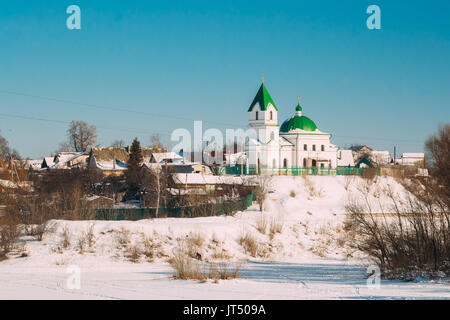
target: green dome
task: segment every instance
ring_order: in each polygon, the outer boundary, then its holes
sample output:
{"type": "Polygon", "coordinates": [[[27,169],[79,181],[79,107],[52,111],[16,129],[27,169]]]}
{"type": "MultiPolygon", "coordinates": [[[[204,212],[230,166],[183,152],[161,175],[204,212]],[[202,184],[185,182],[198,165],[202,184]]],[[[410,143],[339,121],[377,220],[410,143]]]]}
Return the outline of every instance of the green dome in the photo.
{"type": "Polygon", "coordinates": [[[299,103],[296,108],[296,111],[302,111],[302,108],[299,103]]]}
{"type": "Polygon", "coordinates": [[[283,123],[280,128],[280,132],[284,132],[286,133],[292,130],[300,129],[306,131],[315,131],[317,128],[316,124],[309,118],[305,116],[303,116],[295,115],[283,123]]]}

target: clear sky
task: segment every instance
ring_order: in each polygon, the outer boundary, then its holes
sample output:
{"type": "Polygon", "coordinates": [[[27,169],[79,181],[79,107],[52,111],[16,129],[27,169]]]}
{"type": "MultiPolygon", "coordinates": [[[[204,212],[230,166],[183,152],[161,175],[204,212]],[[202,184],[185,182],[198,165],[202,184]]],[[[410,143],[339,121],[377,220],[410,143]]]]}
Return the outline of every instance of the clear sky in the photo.
{"type": "Polygon", "coordinates": [[[136,135],[145,145],[152,134],[158,133],[168,142],[171,131],[177,128],[193,129],[192,120],[204,120],[204,127],[225,128],[246,127],[248,107],[261,83],[261,73],[265,74],[265,83],[279,109],[279,123],[293,114],[300,92],[304,115],[314,119],[320,130],[333,133],[332,142],[342,147],[354,143],[366,144],[374,148],[392,150],[395,144],[399,152],[421,152],[427,135],[436,131],[437,125],[450,121],[450,1],[358,1],[354,0],[334,1],[186,1],[87,1],[0,0],[0,133],[25,157],[38,157],[51,154],[66,137],[67,121],[82,120],[99,127],[99,143],[107,145],[117,138],[130,142],[136,135]],[[76,3],[81,9],[81,30],[68,30],[66,26],[66,7],[76,3]],[[369,30],[366,26],[366,9],[371,3],[381,7],[381,30],[369,30]]]}

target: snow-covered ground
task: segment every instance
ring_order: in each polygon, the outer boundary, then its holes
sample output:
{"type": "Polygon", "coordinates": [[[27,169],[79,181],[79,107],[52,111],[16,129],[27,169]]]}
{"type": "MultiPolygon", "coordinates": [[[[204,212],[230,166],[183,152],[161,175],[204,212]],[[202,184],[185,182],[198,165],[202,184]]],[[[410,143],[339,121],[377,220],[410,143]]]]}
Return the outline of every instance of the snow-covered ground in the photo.
{"type": "Polygon", "coordinates": [[[159,219],[136,221],[51,221],[41,243],[30,237],[23,237],[23,246],[7,260],[0,262],[0,299],[230,299],[428,299],[433,298],[450,299],[450,283],[445,280],[436,282],[424,280],[412,282],[382,281],[379,287],[367,286],[366,269],[371,263],[361,255],[350,251],[345,245],[345,235],[341,225],[345,218],[345,203],[359,192],[369,192],[376,203],[388,203],[379,193],[379,189],[390,187],[401,199],[405,194],[405,190],[391,178],[379,178],[378,183],[368,186],[362,178],[330,177],[309,177],[305,179],[298,177],[277,177],[272,180],[272,189],[262,214],[255,205],[231,217],[213,217],[189,219],[159,219]],[[203,282],[172,279],[173,270],[166,261],[173,255],[174,249],[198,236],[203,239],[197,249],[204,261],[227,261],[233,264],[242,264],[240,279],[203,282]],[[239,237],[248,234],[255,239],[258,249],[253,256],[246,252],[239,242],[239,237]],[[137,262],[130,262],[130,248],[136,248],[140,254],[137,262]],[[256,229],[262,218],[269,226],[264,234],[256,229]],[[270,225],[282,226],[281,232],[270,233],[270,225]],[[144,250],[151,251],[151,258],[145,257],[144,250]],[[72,287],[78,278],[80,285],[79,289],[72,287]]]}

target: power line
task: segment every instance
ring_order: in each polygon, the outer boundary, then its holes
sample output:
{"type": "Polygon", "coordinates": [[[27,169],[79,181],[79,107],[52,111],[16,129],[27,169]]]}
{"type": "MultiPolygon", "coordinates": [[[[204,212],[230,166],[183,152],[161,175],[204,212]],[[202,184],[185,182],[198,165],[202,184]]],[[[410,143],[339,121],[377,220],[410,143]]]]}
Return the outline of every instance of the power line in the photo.
{"type": "MultiPolygon", "coordinates": [[[[5,90],[0,90],[0,93],[15,95],[44,100],[64,103],[92,108],[137,114],[155,117],[162,117],[187,121],[197,121],[198,119],[169,115],[166,115],[141,111],[131,110],[124,107],[119,108],[87,103],[77,102],[59,98],[47,97],[25,93],[5,90]]],[[[392,139],[369,137],[336,135],[332,135],[333,137],[360,140],[376,140],[397,143],[401,142],[406,143],[423,143],[423,141],[403,139],[398,139],[392,140],[392,139]]],[[[0,114],[6,117],[20,118],[24,119],[69,124],[70,122],[48,119],[17,115],[1,113],[0,114]]],[[[148,134],[148,132],[142,132],[131,129],[122,129],[97,126],[100,128],[108,130],[125,131],[144,134],[148,134]]],[[[235,124],[218,122],[209,120],[202,120],[203,122],[220,124],[223,125],[235,126],[235,124]]],[[[166,133],[160,133],[160,135],[169,136],[172,134],[166,133]]]]}
{"type": "MultiPolygon", "coordinates": [[[[28,120],[39,121],[54,123],[69,125],[71,122],[69,121],[50,119],[39,117],[26,116],[22,115],[14,114],[0,113],[0,117],[4,117],[22,119],[28,120]]],[[[126,132],[144,134],[150,134],[149,132],[139,131],[133,129],[112,127],[100,126],[96,126],[96,128],[100,128],[100,129],[117,131],[122,132],[126,132]]],[[[162,135],[166,135],[170,136],[170,134],[166,133],[159,133],[162,135]]]]}
{"type": "MultiPolygon", "coordinates": [[[[78,102],[59,98],[47,97],[25,93],[4,90],[0,90],[0,93],[8,94],[26,97],[44,100],[64,103],[81,106],[94,108],[98,109],[115,111],[120,112],[124,112],[143,115],[154,117],[163,117],[172,119],[176,119],[186,121],[195,121],[199,119],[196,119],[185,117],[171,115],[167,115],[135,110],[130,109],[127,107],[113,107],[94,104],[88,103],[78,102]]],[[[223,125],[233,125],[235,124],[206,120],[201,121],[206,122],[213,123],[223,125]]]]}

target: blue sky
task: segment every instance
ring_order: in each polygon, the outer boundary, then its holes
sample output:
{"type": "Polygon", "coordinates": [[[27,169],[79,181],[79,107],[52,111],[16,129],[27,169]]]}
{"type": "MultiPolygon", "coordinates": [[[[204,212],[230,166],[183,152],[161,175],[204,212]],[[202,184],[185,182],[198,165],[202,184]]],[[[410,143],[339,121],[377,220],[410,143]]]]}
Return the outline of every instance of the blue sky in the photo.
{"type": "Polygon", "coordinates": [[[427,136],[450,119],[450,1],[444,1],[195,1],[51,1],[0,1],[0,131],[24,157],[38,157],[50,154],[66,138],[67,122],[81,119],[99,127],[99,143],[107,145],[117,138],[130,142],[136,135],[145,145],[152,134],[158,133],[168,142],[171,131],[177,128],[193,129],[193,120],[203,120],[205,128],[212,127],[221,129],[246,126],[248,108],[261,82],[261,73],[265,74],[265,83],[279,109],[279,122],[293,115],[299,92],[305,115],[313,119],[321,130],[333,134],[332,142],[342,147],[354,143],[366,144],[378,149],[393,149],[394,144],[399,152],[421,152],[427,136]],[[71,3],[81,7],[82,30],[66,29],[66,9],[71,3]],[[369,30],[366,26],[366,8],[373,3],[381,7],[381,30],[369,30]],[[39,121],[35,118],[60,121],[39,121]]]}

